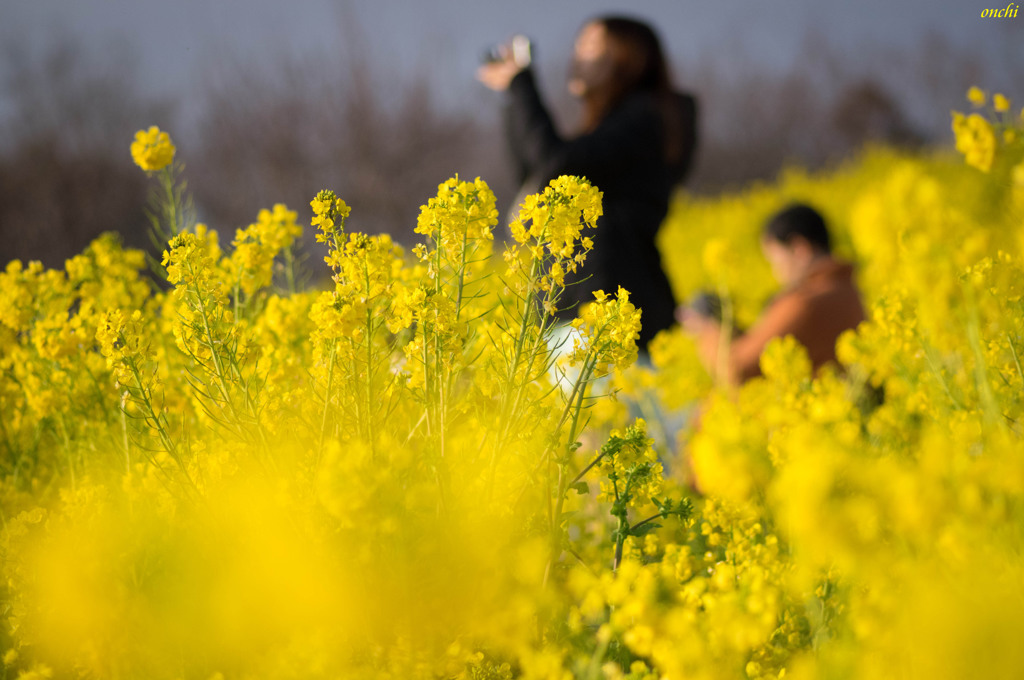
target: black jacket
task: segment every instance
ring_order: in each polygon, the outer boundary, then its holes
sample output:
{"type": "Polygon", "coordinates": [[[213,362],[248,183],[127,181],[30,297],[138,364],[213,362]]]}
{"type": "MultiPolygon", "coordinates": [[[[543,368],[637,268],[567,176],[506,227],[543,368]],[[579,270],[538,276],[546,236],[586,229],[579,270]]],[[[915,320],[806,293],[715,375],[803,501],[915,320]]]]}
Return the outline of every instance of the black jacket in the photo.
{"type": "Polygon", "coordinates": [[[540,97],[531,71],[526,69],[511,81],[505,119],[507,136],[521,181],[535,184],[530,191],[539,191],[552,179],[563,174],[583,176],[603,192],[603,214],[591,236],[595,245],[582,269],[572,278],[581,282],[566,289],[564,316],[573,318],[578,304],[593,300],[592,292],[599,289],[613,295],[620,285],[631,293],[631,301],[642,310],[641,350],[661,330],[672,326],[676,304],[654,240],[666,213],[673,188],[684,179],[690,167],[696,143],[696,101],[691,95],[675,94],[672,103],[673,115],[678,115],[682,139],[677,161],[666,162],[663,108],[652,93],[633,93],[618,104],[592,132],[568,140],[559,135],[540,97]]]}

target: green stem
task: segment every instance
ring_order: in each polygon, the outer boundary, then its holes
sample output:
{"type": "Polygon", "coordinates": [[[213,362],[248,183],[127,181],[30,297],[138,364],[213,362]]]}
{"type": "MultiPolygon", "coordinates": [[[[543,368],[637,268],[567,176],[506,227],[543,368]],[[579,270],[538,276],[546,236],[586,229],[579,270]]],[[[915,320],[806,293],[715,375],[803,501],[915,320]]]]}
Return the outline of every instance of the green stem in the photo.
{"type": "MultiPolygon", "coordinates": [[[[497,429],[499,433],[492,448],[489,464],[488,483],[488,491],[492,491],[496,473],[498,452],[503,442],[507,440],[512,423],[516,420],[515,415],[526,385],[529,381],[529,376],[524,377],[523,381],[517,381],[517,376],[532,312],[533,304],[533,288],[539,262],[534,257],[529,278],[528,290],[517,336],[513,357],[509,366],[505,383],[510,388],[503,395],[499,413],[500,423],[497,429]]],[[[541,336],[543,340],[543,327],[541,336]]]]}
{"type": "Polygon", "coordinates": [[[465,280],[465,271],[467,259],[468,239],[468,230],[469,222],[467,219],[466,227],[463,231],[459,266],[457,276],[456,317],[456,323],[460,318],[465,280]]]}
{"type": "Polygon", "coordinates": [[[293,296],[296,294],[295,265],[293,251],[293,244],[289,244],[284,250],[286,280],[288,285],[288,293],[293,296]]]}
{"type": "MultiPolygon", "coordinates": [[[[434,315],[433,336],[434,352],[434,388],[437,392],[438,402],[435,416],[437,433],[439,444],[439,455],[442,460],[445,456],[445,435],[447,399],[444,390],[442,371],[443,362],[442,357],[442,344],[440,334],[438,330],[438,313],[435,308],[434,315]]],[[[435,265],[435,295],[440,296],[442,290],[441,269],[443,249],[440,232],[436,234],[435,247],[436,258],[435,265]]]]}
{"type": "Polygon", "coordinates": [[[597,645],[589,663],[586,676],[587,680],[600,680],[603,676],[601,668],[604,659],[606,655],[610,643],[610,639],[605,639],[597,645]]]}
{"type": "Polygon", "coordinates": [[[63,441],[63,446],[68,466],[71,484],[72,489],[76,488],[76,480],[75,465],[72,457],[71,450],[70,438],[68,434],[65,420],[63,412],[57,420],[63,441]]]}
{"type": "Polygon", "coordinates": [[[562,532],[562,524],[561,520],[566,494],[567,486],[565,481],[569,464],[569,459],[576,439],[578,423],[587,384],[596,365],[597,357],[595,352],[593,358],[589,363],[585,361],[584,366],[577,384],[583,386],[578,391],[578,396],[574,410],[573,418],[565,448],[566,456],[557,462],[558,475],[555,498],[555,508],[551,521],[551,553],[549,560],[552,564],[557,559],[561,552],[562,532]]]}
{"type": "MultiPolygon", "coordinates": [[[[146,422],[152,422],[152,426],[156,429],[161,442],[176,464],[192,490],[199,494],[199,489],[189,473],[172,439],[166,430],[166,417],[162,414],[157,415],[152,404],[152,398],[150,390],[144,385],[137,365],[134,359],[126,362],[132,372],[140,398],[140,402],[145,408],[144,418],[146,422]]],[[[162,466],[156,465],[163,472],[162,466]]]]}
{"type": "Polygon", "coordinates": [[[126,473],[130,474],[131,470],[130,447],[127,424],[127,415],[122,408],[121,414],[123,437],[123,444],[125,453],[126,467],[126,473]]]}
{"type": "Polygon", "coordinates": [[[585,474],[591,470],[596,465],[607,455],[607,451],[602,450],[588,465],[583,468],[569,484],[567,488],[570,488],[582,480],[585,474]]]}
{"type": "Polygon", "coordinates": [[[1024,382],[1024,370],[1022,370],[1022,366],[1016,349],[1014,346],[1012,339],[1009,333],[1007,333],[1007,341],[1011,351],[1018,374],[1018,376],[1023,384],[1024,382]]]}
{"type": "Polygon", "coordinates": [[[161,172],[161,184],[165,193],[165,209],[168,222],[168,227],[167,240],[176,236],[179,232],[178,200],[174,189],[173,164],[165,167],[161,172]]]}
{"type": "Polygon", "coordinates": [[[948,383],[937,366],[933,348],[921,337],[919,333],[915,333],[922,347],[923,353],[930,371],[938,382],[949,399],[957,409],[962,410],[965,408],[963,403],[954,395],[948,383]]]}
{"type": "Polygon", "coordinates": [[[666,517],[668,515],[664,512],[659,512],[629,527],[630,534],[640,527],[658,519],[666,517]]]}
{"type": "Polygon", "coordinates": [[[324,404],[317,456],[317,468],[318,470],[326,433],[329,408],[331,400],[331,394],[333,383],[333,379],[336,349],[336,342],[332,340],[328,369],[328,378],[324,398],[324,404]]]}
{"type": "MultiPolygon", "coordinates": [[[[628,524],[626,503],[629,499],[624,499],[620,496],[617,483],[618,479],[617,474],[613,472],[610,476],[614,495],[614,501],[612,507],[612,513],[618,520],[618,527],[615,533],[616,539],[615,551],[613,557],[613,571],[616,571],[621,561],[624,543],[625,539],[628,534],[628,524]]],[[[623,493],[623,497],[628,490],[628,480],[627,486],[623,493]]]]}
{"type": "Polygon", "coordinates": [[[218,350],[215,343],[209,318],[204,300],[196,280],[194,268],[190,262],[189,267],[193,283],[192,288],[196,297],[196,302],[200,312],[205,334],[205,343],[210,351],[215,370],[215,376],[224,401],[237,425],[240,421],[237,410],[230,396],[230,392],[227,385],[227,381],[218,350]]]}
{"type": "Polygon", "coordinates": [[[364,440],[371,444],[371,450],[375,452],[376,447],[373,442],[373,425],[371,415],[373,407],[373,360],[372,356],[373,340],[373,323],[372,308],[369,303],[370,283],[368,266],[365,259],[363,263],[365,292],[368,302],[366,313],[366,325],[364,341],[366,345],[366,384],[365,395],[366,403],[364,421],[364,440]]]}
{"type": "Polygon", "coordinates": [[[616,544],[613,562],[613,571],[616,571],[621,563],[625,540],[629,533],[629,529],[628,522],[625,515],[618,516],[619,524],[617,532],[616,544]]]}
{"type": "Polygon", "coordinates": [[[965,284],[965,296],[968,310],[967,337],[975,362],[974,376],[983,412],[990,424],[1001,429],[1005,428],[1005,420],[999,407],[988,376],[987,365],[981,343],[981,334],[977,303],[971,287],[965,284]]]}

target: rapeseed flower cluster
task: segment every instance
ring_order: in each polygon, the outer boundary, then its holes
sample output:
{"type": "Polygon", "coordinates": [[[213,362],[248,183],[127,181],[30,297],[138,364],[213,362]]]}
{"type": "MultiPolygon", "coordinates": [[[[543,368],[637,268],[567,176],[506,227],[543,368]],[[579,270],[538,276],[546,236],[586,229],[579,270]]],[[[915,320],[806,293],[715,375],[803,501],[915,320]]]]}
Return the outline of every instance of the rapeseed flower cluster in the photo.
{"type": "MultiPolygon", "coordinates": [[[[232,243],[232,254],[230,258],[231,277],[246,296],[251,296],[259,290],[269,287],[272,281],[274,260],[282,253],[287,253],[288,265],[292,265],[290,249],[296,238],[301,235],[301,226],[296,223],[297,212],[289,210],[284,204],[277,204],[270,210],[261,210],[258,215],[257,222],[237,231],[236,236],[232,243]]],[[[294,287],[294,277],[289,282],[294,287]]]]}
{"type": "MultiPolygon", "coordinates": [[[[1024,153],[1016,142],[1023,122],[1004,116],[1011,109],[1005,97],[992,104],[1001,117],[994,123],[986,174],[976,170],[982,149],[971,147],[965,168],[942,155],[918,158],[875,149],[839,172],[817,179],[793,170],[775,187],[757,187],[728,201],[683,201],[662,236],[671,278],[681,299],[704,287],[719,290],[732,303],[741,328],[766,295],[750,268],[732,264],[756,257],[757,229],[775,207],[797,198],[823,207],[842,255],[859,263],[858,277],[869,304],[869,320],[839,340],[840,368],[813,375],[800,345],[781,338],[762,357],[763,375],[735,393],[700,391],[655,373],[649,380],[667,404],[703,399],[697,427],[681,433],[690,473],[704,494],[730,513],[733,530],[755,521],[771,538],[780,567],[772,598],[775,624],[786,622],[788,632],[760,630],[771,646],[747,652],[727,669],[716,669],[707,645],[692,667],[666,672],[667,677],[776,677],[785,668],[785,677],[959,677],[1006,672],[1018,662],[1006,631],[1019,630],[1016,552],[1020,543],[1020,483],[1024,469],[1012,451],[1020,446],[1022,316],[1020,284],[1024,261],[1023,219],[1012,180],[1024,153]],[[968,591],[977,597],[970,615],[962,607],[968,591]],[[985,572],[985,583],[976,583],[973,571],[985,572]]],[[[679,377],[694,354],[686,338],[669,332],[655,342],[654,365],[679,377]]],[[[717,626],[719,632],[743,630],[739,611],[728,625],[717,626]]],[[[701,598],[699,622],[711,617],[711,602],[701,598]]],[[[751,564],[750,557],[731,562],[736,571],[751,564]]],[[[985,96],[973,93],[976,106],[985,106],[985,96]]],[[[625,391],[643,380],[621,381],[625,391]]],[[[685,649],[684,642],[673,639],[673,650],[685,649]]],[[[711,529],[708,543],[722,544],[711,529]]]]}
{"type": "MultiPolygon", "coordinates": [[[[989,172],[996,158],[997,150],[1002,146],[1019,147],[1024,141],[1021,137],[1020,129],[1024,119],[1024,109],[1019,120],[1014,120],[1011,113],[1012,103],[1006,96],[1000,93],[995,93],[991,102],[990,118],[975,112],[967,115],[954,111],[952,115],[952,125],[956,140],[956,149],[964,155],[966,163],[984,172],[989,172]]],[[[986,106],[987,97],[985,92],[973,86],[968,93],[968,98],[974,107],[979,108],[986,106]]],[[[1015,154],[1011,151],[1010,156],[1019,156],[1019,152],[1015,154]]]]}
{"type": "Polygon", "coordinates": [[[997,140],[991,123],[978,113],[972,113],[966,116],[955,111],[953,118],[953,129],[956,136],[956,142],[957,150],[964,154],[966,162],[970,165],[986,172],[991,168],[995,155],[997,140]]]}
{"type": "MultiPolygon", "coordinates": [[[[584,229],[594,228],[601,213],[601,192],[582,177],[564,176],[554,180],[539,194],[527,196],[510,225],[511,234],[518,247],[506,249],[505,258],[510,266],[510,274],[525,269],[531,273],[525,280],[533,281],[545,295],[543,301],[545,312],[552,313],[557,309],[560,290],[564,288],[566,275],[577,271],[593,248],[593,239],[584,234],[584,229]],[[524,257],[531,264],[528,270],[524,264],[524,257]]],[[[521,286],[515,290],[520,294],[530,294],[521,286]]]]}
{"type": "Polygon", "coordinates": [[[620,287],[615,298],[611,298],[603,291],[595,291],[595,302],[583,306],[577,319],[571,324],[578,332],[573,338],[574,344],[572,358],[577,361],[586,362],[588,354],[592,355],[591,361],[594,368],[599,374],[606,373],[611,365],[623,370],[636,360],[636,344],[641,326],[641,311],[629,302],[629,292],[620,287]]]}
{"type": "MultiPolygon", "coordinates": [[[[264,210],[222,250],[217,232],[191,220],[183,204],[169,205],[158,223],[171,226],[157,282],[145,274],[145,256],[104,235],[59,270],[12,261],[0,275],[0,567],[4,577],[1,657],[8,677],[289,678],[652,678],[1005,677],[1020,669],[1024,472],[1019,455],[1024,426],[1024,216],[1014,179],[1024,156],[1008,99],[996,96],[991,159],[982,123],[961,119],[965,159],[874,150],[833,174],[784,173],[778,182],[729,197],[676,200],[660,244],[679,299],[708,288],[719,291],[736,327],[749,325],[775,286],[758,251],[758,227],[781,203],[803,198],[823,207],[841,255],[856,262],[870,318],[839,340],[839,365],[814,374],[803,348],[789,337],[772,343],[762,358],[762,376],[733,391],[716,387],[680,331],[663,332],[651,345],[652,368],[632,365],[642,316],[625,291],[598,294],[571,325],[573,373],[556,361],[559,300],[593,245],[587,232],[600,224],[600,191],[583,178],[561,177],[520,205],[509,245],[494,254],[495,199],[484,181],[446,180],[422,209],[412,249],[349,227],[349,207],[329,189],[316,194],[310,207],[333,275],[325,290],[300,290],[290,249],[302,233],[294,212],[281,205],[264,210]],[[666,410],[691,414],[674,454],[661,418],[666,410]]],[[[181,197],[168,156],[158,178],[167,201],[181,197]]],[[[990,99],[978,90],[969,97],[981,109],[990,99]]]]}
{"type": "Polygon", "coordinates": [[[171,164],[176,150],[167,132],[160,130],[157,126],[152,126],[146,131],[141,130],[137,132],[130,148],[132,158],[139,167],[148,172],[153,172],[161,170],[171,164]]]}
{"type": "Polygon", "coordinates": [[[450,262],[456,262],[466,255],[466,244],[493,240],[493,229],[497,222],[498,215],[494,196],[484,181],[478,178],[471,182],[459,181],[457,177],[440,184],[436,198],[431,198],[421,210],[414,232],[430,237],[438,249],[443,251],[443,257],[450,262]]]}

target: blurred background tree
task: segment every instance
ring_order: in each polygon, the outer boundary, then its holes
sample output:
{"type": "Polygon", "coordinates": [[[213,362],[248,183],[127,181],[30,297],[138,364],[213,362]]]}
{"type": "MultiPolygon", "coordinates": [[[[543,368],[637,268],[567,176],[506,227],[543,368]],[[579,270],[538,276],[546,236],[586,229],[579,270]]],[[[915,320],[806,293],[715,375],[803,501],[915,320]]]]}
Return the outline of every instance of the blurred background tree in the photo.
{"type": "Polygon", "coordinates": [[[0,261],[39,259],[49,266],[63,266],[64,259],[78,252],[102,231],[120,231],[128,244],[140,247],[148,245],[145,234],[146,178],[127,155],[126,132],[151,124],[168,125],[173,117],[171,104],[139,95],[129,50],[126,45],[110,45],[99,54],[65,37],[40,54],[19,41],[3,45],[0,68],[4,98],[7,104],[0,117],[0,261]]]}
{"type": "MultiPolygon", "coordinates": [[[[11,40],[0,53],[0,261],[38,259],[56,268],[104,230],[118,230],[130,246],[147,247],[146,177],[132,164],[127,149],[135,130],[155,124],[171,132],[201,219],[222,232],[224,241],[255,219],[258,210],[283,201],[308,223],[310,198],[321,188],[334,188],[353,208],[353,228],[369,232],[390,232],[399,243],[410,245],[419,207],[451,175],[486,178],[505,208],[516,194],[500,132],[499,100],[484,91],[469,105],[442,100],[444,89],[434,86],[447,74],[431,71],[430,59],[423,59],[418,72],[402,74],[374,59],[370,37],[352,28],[344,37],[342,57],[312,53],[275,59],[270,67],[229,57],[216,60],[203,72],[202,84],[187,102],[147,94],[134,67],[137,55],[124,43],[88,48],[64,36],[44,47],[11,40]]],[[[742,44],[719,46],[730,55],[724,61],[709,53],[692,63],[676,65],[676,84],[697,94],[701,105],[701,139],[688,190],[707,195],[771,177],[789,163],[816,169],[842,162],[869,141],[915,147],[933,143],[950,144],[948,110],[959,104],[970,84],[992,82],[991,68],[936,34],[916,43],[850,58],[813,31],[804,41],[793,67],[779,71],[748,54],[742,44]],[[931,112],[931,117],[914,116],[911,111],[931,112]]],[[[575,108],[564,91],[566,58],[553,54],[539,62],[541,84],[563,124],[575,120],[575,108]]],[[[1024,60],[1002,63],[1007,93],[1024,88],[1024,60]]],[[[1015,55],[1012,33],[993,33],[1015,55]]]]}

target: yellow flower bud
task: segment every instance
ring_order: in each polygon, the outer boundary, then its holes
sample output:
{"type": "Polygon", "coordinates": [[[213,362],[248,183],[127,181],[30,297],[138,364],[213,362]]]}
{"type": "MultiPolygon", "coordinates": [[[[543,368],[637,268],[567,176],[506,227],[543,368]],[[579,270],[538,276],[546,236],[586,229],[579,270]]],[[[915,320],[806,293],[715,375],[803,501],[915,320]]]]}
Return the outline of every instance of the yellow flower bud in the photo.
{"type": "Polygon", "coordinates": [[[986,102],[986,93],[976,86],[972,86],[967,93],[967,98],[974,106],[979,107],[984,106],[986,102]]]}
{"type": "Polygon", "coordinates": [[[130,150],[133,159],[138,166],[148,172],[161,170],[172,162],[176,150],[170,139],[168,133],[162,131],[156,126],[152,126],[147,130],[140,130],[136,133],[135,138],[131,145],[130,150]]]}

